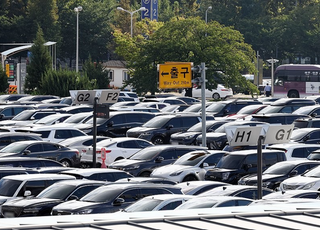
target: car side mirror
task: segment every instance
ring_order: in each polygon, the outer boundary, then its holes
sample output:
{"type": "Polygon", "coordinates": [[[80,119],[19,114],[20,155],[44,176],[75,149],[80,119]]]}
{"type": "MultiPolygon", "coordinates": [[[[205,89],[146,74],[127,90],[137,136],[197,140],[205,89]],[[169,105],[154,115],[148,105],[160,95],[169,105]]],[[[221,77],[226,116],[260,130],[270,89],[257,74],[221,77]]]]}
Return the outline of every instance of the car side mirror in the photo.
{"type": "Polygon", "coordinates": [[[246,171],[250,169],[251,167],[252,169],[252,164],[247,164],[243,165],[243,167],[246,171]]]}
{"type": "Polygon", "coordinates": [[[29,150],[24,150],[23,153],[23,155],[28,155],[32,152],[29,150]]]}
{"type": "Polygon", "coordinates": [[[155,159],[155,163],[161,163],[164,159],[164,158],[160,156],[155,159]]]}
{"type": "Polygon", "coordinates": [[[114,124],[114,122],[112,121],[108,122],[107,125],[108,127],[112,127],[114,124]]]}
{"type": "Polygon", "coordinates": [[[209,164],[205,162],[202,164],[202,168],[209,167],[209,164]]]}
{"type": "Polygon", "coordinates": [[[76,195],[72,195],[67,199],[70,200],[79,200],[79,199],[76,195]]]}
{"type": "Polygon", "coordinates": [[[24,197],[32,196],[31,195],[31,191],[30,190],[26,190],[24,193],[24,197]]]}
{"type": "Polygon", "coordinates": [[[229,110],[227,109],[224,110],[224,115],[228,115],[229,114],[229,110]]]}
{"type": "Polygon", "coordinates": [[[294,170],[290,172],[289,177],[292,177],[298,175],[298,171],[296,170],[294,170]]]}
{"type": "Polygon", "coordinates": [[[311,117],[317,117],[317,113],[313,113],[312,112],[311,117]]]}
{"type": "Polygon", "coordinates": [[[305,141],[309,140],[310,136],[308,135],[304,137],[303,136],[303,141],[305,141]]]}
{"type": "Polygon", "coordinates": [[[169,130],[175,126],[172,125],[168,125],[166,128],[169,130]]]}
{"type": "Polygon", "coordinates": [[[2,119],[6,116],[4,114],[0,114],[0,119],[2,119]]]}
{"type": "Polygon", "coordinates": [[[126,201],[122,198],[116,198],[114,202],[113,201],[113,206],[120,206],[126,201]]]}

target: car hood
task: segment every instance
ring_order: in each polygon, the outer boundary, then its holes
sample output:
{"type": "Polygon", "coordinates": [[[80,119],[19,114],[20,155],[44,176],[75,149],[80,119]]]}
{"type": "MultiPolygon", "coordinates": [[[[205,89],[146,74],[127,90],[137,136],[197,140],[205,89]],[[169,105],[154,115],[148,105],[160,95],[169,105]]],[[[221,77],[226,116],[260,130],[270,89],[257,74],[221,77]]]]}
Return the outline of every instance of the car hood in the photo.
{"type": "Polygon", "coordinates": [[[71,201],[65,202],[54,207],[54,210],[75,210],[90,207],[94,206],[101,203],[90,202],[80,201],[73,200],[71,201]]]}
{"type": "MultiPolygon", "coordinates": [[[[281,177],[285,176],[284,175],[274,174],[263,174],[262,176],[262,180],[264,181],[273,179],[281,177]]],[[[257,181],[257,176],[256,174],[254,175],[249,175],[242,178],[243,181],[257,181]]]]}
{"type": "Polygon", "coordinates": [[[167,165],[165,166],[159,167],[154,169],[151,175],[154,176],[160,176],[166,174],[166,175],[170,174],[174,172],[177,172],[182,170],[185,171],[189,169],[194,168],[194,166],[177,165],[167,165]]]}
{"type": "MultiPolygon", "coordinates": [[[[224,136],[226,136],[226,134],[224,133],[218,133],[210,132],[206,134],[206,137],[209,138],[216,138],[224,136]]],[[[198,138],[200,138],[201,137],[202,139],[202,135],[199,135],[198,138]]]]}
{"type": "Polygon", "coordinates": [[[19,155],[20,154],[14,153],[4,153],[0,152],[0,158],[3,157],[10,157],[19,155]]]}
{"type": "Polygon", "coordinates": [[[235,172],[239,170],[237,169],[232,169],[218,168],[215,168],[208,170],[208,172],[217,173],[231,172],[235,172]]]}
{"type": "Polygon", "coordinates": [[[139,164],[140,163],[145,161],[141,160],[137,160],[125,159],[121,159],[123,160],[119,160],[114,162],[109,165],[112,167],[123,167],[131,165],[139,164]]]}
{"type": "Polygon", "coordinates": [[[74,125],[75,124],[71,125],[76,128],[81,130],[86,129],[92,129],[92,124],[80,124],[74,125]]]}
{"type": "Polygon", "coordinates": [[[33,198],[27,199],[23,198],[21,199],[16,199],[9,201],[5,203],[5,206],[13,206],[26,207],[32,205],[39,204],[37,205],[48,203],[59,203],[63,202],[59,199],[41,198],[33,198]]]}
{"type": "Polygon", "coordinates": [[[296,177],[289,178],[283,181],[284,184],[289,185],[303,185],[314,182],[320,181],[320,178],[310,177],[300,176],[300,175],[298,176],[294,176],[296,177]]]}
{"type": "Polygon", "coordinates": [[[141,127],[135,127],[130,129],[129,128],[128,132],[139,133],[147,132],[148,131],[155,130],[156,128],[141,127]]]}
{"type": "Polygon", "coordinates": [[[178,132],[180,133],[175,133],[171,135],[172,140],[174,138],[182,138],[192,135],[196,135],[202,132],[186,132],[182,133],[184,132],[178,132]]]}

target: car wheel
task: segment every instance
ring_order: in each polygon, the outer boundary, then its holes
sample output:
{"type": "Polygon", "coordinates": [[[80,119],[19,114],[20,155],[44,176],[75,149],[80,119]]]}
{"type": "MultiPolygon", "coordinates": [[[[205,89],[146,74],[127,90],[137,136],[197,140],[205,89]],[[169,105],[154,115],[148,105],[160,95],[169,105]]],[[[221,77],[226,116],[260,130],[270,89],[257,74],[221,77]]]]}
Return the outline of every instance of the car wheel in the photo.
{"type": "Polygon", "coordinates": [[[195,176],[191,175],[187,175],[183,180],[182,182],[193,181],[197,181],[197,178],[195,176]]]}
{"type": "Polygon", "coordinates": [[[213,99],[218,100],[220,99],[220,95],[218,93],[214,93],[212,97],[213,99]]]}
{"type": "Polygon", "coordinates": [[[160,144],[164,144],[164,141],[162,137],[158,136],[154,138],[152,142],[156,145],[160,144]]]}
{"type": "Polygon", "coordinates": [[[147,171],[143,172],[138,176],[143,177],[150,177],[150,175],[151,173],[147,171]]]}
{"type": "Polygon", "coordinates": [[[64,159],[60,161],[61,164],[66,167],[71,167],[72,166],[70,161],[66,159],[64,159]]]}

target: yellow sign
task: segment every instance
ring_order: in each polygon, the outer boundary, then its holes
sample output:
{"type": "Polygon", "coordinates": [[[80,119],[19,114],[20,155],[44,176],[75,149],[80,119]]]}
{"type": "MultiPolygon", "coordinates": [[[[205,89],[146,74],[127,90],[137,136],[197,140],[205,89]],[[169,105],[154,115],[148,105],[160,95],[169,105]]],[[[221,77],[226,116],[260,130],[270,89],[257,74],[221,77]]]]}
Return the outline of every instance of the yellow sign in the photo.
{"type": "Polygon", "coordinates": [[[8,64],[6,64],[6,73],[7,77],[10,77],[10,65],[8,64]]]}
{"type": "Polygon", "coordinates": [[[173,62],[169,62],[165,64],[159,64],[159,88],[162,89],[183,88],[191,88],[192,86],[191,77],[192,79],[192,70],[191,72],[192,63],[173,62]]]}

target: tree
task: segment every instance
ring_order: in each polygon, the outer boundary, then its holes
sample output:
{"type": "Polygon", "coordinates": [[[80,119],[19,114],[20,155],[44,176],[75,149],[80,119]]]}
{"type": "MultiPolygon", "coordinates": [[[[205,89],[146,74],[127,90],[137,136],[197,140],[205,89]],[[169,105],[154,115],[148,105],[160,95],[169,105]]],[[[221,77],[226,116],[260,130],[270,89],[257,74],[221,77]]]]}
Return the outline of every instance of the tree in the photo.
{"type": "Polygon", "coordinates": [[[208,81],[207,88],[212,89],[220,82],[230,87],[241,84],[241,72],[245,70],[252,73],[255,69],[253,62],[255,54],[250,45],[246,44],[242,35],[237,31],[229,27],[225,27],[215,21],[207,24],[199,18],[189,18],[187,19],[177,19],[166,23],[156,31],[150,35],[149,40],[143,40],[139,43],[137,38],[133,38],[133,42],[129,42],[125,43],[123,38],[120,33],[115,33],[117,44],[121,46],[116,50],[121,52],[125,59],[129,61],[128,66],[131,71],[131,78],[127,83],[132,85],[136,90],[138,94],[141,94],[149,92],[153,93],[158,91],[157,84],[158,75],[157,72],[157,65],[168,61],[185,62],[192,62],[197,65],[204,61],[208,69],[206,73],[208,81]],[[218,71],[224,72],[225,78],[218,78],[218,71]]]}
{"type": "Polygon", "coordinates": [[[8,79],[8,78],[5,71],[3,69],[1,65],[0,66],[0,93],[5,93],[9,86],[8,79]]]}
{"type": "Polygon", "coordinates": [[[84,63],[83,70],[84,72],[91,82],[95,82],[97,88],[100,89],[105,89],[109,87],[110,80],[109,79],[109,72],[108,70],[104,70],[102,64],[100,63],[95,62],[94,64],[92,61],[90,56],[89,59],[84,63]]]}
{"type": "Polygon", "coordinates": [[[44,41],[42,29],[39,26],[35,41],[31,48],[31,54],[32,52],[30,63],[27,67],[27,71],[28,75],[26,76],[25,87],[25,92],[28,93],[36,93],[36,92],[40,85],[41,80],[45,73],[52,68],[52,61],[49,53],[47,48],[44,45],[44,41]]]}

